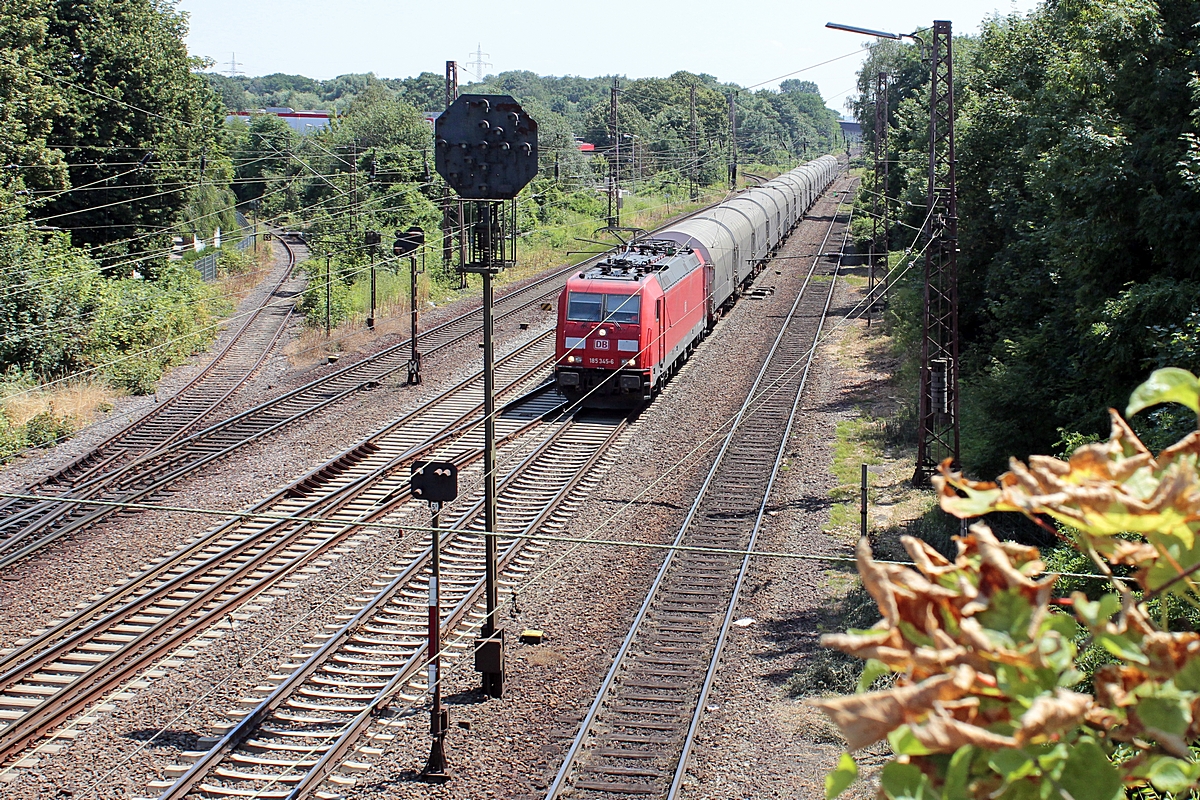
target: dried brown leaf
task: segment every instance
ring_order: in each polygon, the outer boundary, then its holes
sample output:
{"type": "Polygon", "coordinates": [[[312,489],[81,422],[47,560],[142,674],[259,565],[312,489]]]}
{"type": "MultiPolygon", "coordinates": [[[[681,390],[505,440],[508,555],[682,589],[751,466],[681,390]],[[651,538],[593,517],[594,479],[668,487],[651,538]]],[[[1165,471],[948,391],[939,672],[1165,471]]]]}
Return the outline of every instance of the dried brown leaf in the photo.
{"type": "Polygon", "coordinates": [[[868,592],[876,602],[885,621],[891,625],[895,625],[899,619],[899,613],[891,585],[884,570],[873,560],[869,542],[864,536],[858,543],[856,550],[856,561],[860,577],[868,592]]]}
{"type": "Polygon", "coordinates": [[[1092,705],[1092,698],[1088,695],[1082,694],[1059,688],[1054,695],[1044,695],[1036,699],[1028,710],[1020,717],[1020,725],[1014,736],[1021,746],[1078,725],[1092,705]]]}
{"type": "Polygon", "coordinates": [[[951,753],[964,746],[968,745],[991,749],[1010,748],[1020,746],[1014,738],[993,733],[982,727],[957,720],[951,716],[934,713],[924,723],[911,725],[914,737],[932,752],[951,753]]]}
{"type": "Polygon", "coordinates": [[[975,670],[960,666],[950,673],[926,679],[920,683],[886,690],[841,697],[807,700],[808,704],[820,709],[837,725],[847,742],[847,750],[853,751],[878,741],[901,725],[917,719],[930,710],[935,702],[941,700],[954,700],[964,696],[974,679],[975,670]]]}

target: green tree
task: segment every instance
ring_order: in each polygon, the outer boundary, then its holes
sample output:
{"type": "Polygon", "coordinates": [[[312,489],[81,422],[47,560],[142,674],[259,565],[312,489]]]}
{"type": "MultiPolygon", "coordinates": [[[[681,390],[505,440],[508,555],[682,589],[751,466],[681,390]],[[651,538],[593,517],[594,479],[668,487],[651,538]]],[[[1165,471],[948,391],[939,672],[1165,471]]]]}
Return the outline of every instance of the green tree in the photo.
{"type": "Polygon", "coordinates": [[[247,123],[236,121],[228,125],[226,130],[229,140],[227,149],[233,161],[236,182],[233,189],[239,202],[252,202],[261,198],[275,182],[295,173],[299,167],[290,155],[296,146],[298,137],[285,120],[271,114],[254,114],[247,123]]]}
{"type": "Polygon", "coordinates": [[[199,64],[188,57],[184,41],[186,18],[165,0],[91,0],[85,3],[55,3],[49,8],[46,44],[54,82],[65,99],[69,113],[51,113],[51,136],[71,166],[70,180],[76,191],[53,197],[35,212],[40,219],[71,230],[74,243],[94,246],[110,260],[128,253],[161,248],[165,231],[177,220],[193,186],[200,184],[207,159],[215,157],[224,114],[206,80],[193,71],[199,64]]]}
{"type": "MultiPolygon", "coordinates": [[[[964,464],[984,473],[1001,469],[1008,456],[1052,450],[1064,432],[1102,433],[1106,418],[1096,410],[1113,405],[1162,360],[1159,331],[1182,327],[1193,310],[1200,273],[1200,193],[1190,171],[1197,127],[1194,99],[1200,4],[1192,0],[1057,0],[1028,13],[988,20],[978,38],[955,38],[960,255],[959,276],[964,464]]],[[[891,193],[899,225],[921,226],[925,210],[928,134],[927,66],[920,63],[916,47],[889,42],[874,46],[859,78],[860,99],[855,108],[869,144],[874,139],[872,94],[875,72],[889,72],[891,193]]],[[[903,303],[920,285],[919,263],[900,287],[891,313],[902,331],[915,331],[920,303],[903,303]]],[[[912,230],[897,226],[892,233],[893,246],[913,240],[912,230]]],[[[1151,440],[1154,418],[1137,423],[1151,440]]]]}
{"type": "MultiPolygon", "coordinates": [[[[63,153],[47,144],[53,119],[67,112],[67,103],[59,86],[50,79],[51,64],[46,50],[49,21],[49,1],[16,2],[4,0],[0,6],[0,95],[4,100],[0,105],[0,158],[4,167],[2,185],[9,192],[61,191],[69,184],[63,153]]],[[[21,194],[21,205],[28,204],[27,195],[21,194]]],[[[12,199],[0,197],[0,204],[11,203],[12,199]]]]}

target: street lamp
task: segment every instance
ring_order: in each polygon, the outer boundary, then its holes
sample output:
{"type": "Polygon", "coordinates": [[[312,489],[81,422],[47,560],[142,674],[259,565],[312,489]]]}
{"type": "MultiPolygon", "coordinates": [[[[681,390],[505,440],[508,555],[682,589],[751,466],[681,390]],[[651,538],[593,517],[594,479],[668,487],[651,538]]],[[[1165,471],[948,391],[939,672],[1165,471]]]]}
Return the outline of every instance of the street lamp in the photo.
{"type": "Polygon", "coordinates": [[[855,33],[880,38],[895,40],[901,40],[905,38],[909,38],[918,42],[923,58],[925,49],[925,41],[916,31],[907,34],[901,33],[894,33],[881,31],[838,23],[828,22],[825,27],[832,29],[855,33]]]}

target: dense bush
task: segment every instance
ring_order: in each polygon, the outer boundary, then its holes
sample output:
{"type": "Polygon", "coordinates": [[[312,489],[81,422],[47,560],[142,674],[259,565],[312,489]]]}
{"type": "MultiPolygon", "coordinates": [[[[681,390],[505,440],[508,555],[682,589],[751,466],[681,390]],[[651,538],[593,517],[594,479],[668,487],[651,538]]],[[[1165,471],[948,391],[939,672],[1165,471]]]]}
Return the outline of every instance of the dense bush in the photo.
{"type": "MultiPolygon", "coordinates": [[[[1087,591],[1059,583],[1035,548],[998,540],[982,522],[958,539],[957,557],[949,560],[919,539],[904,539],[913,564],[876,563],[865,538],[858,546],[859,574],[883,618],[870,629],[823,637],[823,644],[867,661],[857,694],[813,701],[840,727],[851,752],[886,738],[893,755],[880,772],[878,796],[883,800],[1011,800],[1191,796],[1200,784],[1200,634],[1195,631],[1195,609],[1200,606],[1200,513],[1200,429],[1154,456],[1114,410],[1109,441],[1080,446],[1067,461],[1041,456],[1018,462],[995,483],[973,482],[944,464],[936,482],[944,511],[964,519],[1004,510],[1054,519],[1078,557],[1056,560],[1076,569],[1093,568],[1087,591]],[[891,674],[896,682],[888,689],[868,691],[878,676],[891,674]]],[[[1182,369],[1158,369],[1131,397],[1126,416],[1163,403],[1177,403],[1200,415],[1200,380],[1182,369]]],[[[841,793],[857,776],[857,766],[848,752],[826,782],[827,799],[841,793]]]]}
{"type": "MultiPolygon", "coordinates": [[[[1194,86],[1200,63],[1200,4],[1194,0],[1067,0],[1044,3],[1027,16],[1000,17],[986,23],[979,38],[955,38],[960,243],[959,292],[961,306],[964,466],[986,475],[1002,469],[1008,456],[1050,451],[1065,432],[1104,433],[1103,409],[1116,403],[1154,368],[1170,362],[1195,369],[1200,363],[1194,332],[1200,271],[1200,195],[1193,173],[1198,146],[1194,86]]],[[[870,139],[874,116],[867,90],[878,70],[891,73],[891,195],[901,223],[919,227],[924,216],[928,138],[928,77],[914,46],[877,45],[861,74],[859,116],[870,139]]],[[[1139,430],[1153,440],[1155,424],[1174,425],[1166,416],[1138,421],[1139,430]]],[[[892,233],[893,247],[907,246],[916,236],[898,223],[892,233]]],[[[919,286],[919,268],[906,277],[919,286]]]]}
{"type": "Polygon", "coordinates": [[[84,371],[109,376],[115,385],[137,393],[150,391],[164,369],[207,345],[213,336],[213,288],[204,284],[196,271],[180,264],[168,264],[160,269],[156,280],[105,277],[99,265],[71,246],[66,235],[39,232],[26,225],[0,232],[0,330],[0,365],[49,380],[84,371]]]}

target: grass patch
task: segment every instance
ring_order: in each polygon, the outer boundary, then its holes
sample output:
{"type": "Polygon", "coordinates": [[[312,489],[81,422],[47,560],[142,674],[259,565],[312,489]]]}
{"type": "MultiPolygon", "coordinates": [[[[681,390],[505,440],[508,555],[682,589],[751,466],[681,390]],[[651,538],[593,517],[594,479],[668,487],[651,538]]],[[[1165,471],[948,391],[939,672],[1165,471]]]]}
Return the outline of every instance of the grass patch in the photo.
{"type": "MultiPolygon", "coordinates": [[[[865,463],[869,468],[883,463],[883,454],[877,436],[872,435],[875,428],[871,419],[863,415],[855,418],[840,420],[836,425],[832,468],[833,474],[838,483],[828,494],[834,502],[830,510],[830,520],[825,530],[850,536],[855,535],[860,521],[861,466],[865,463]]],[[[871,500],[870,476],[868,482],[868,506],[871,500]]]]}
{"type": "Polygon", "coordinates": [[[112,402],[117,393],[102,379],[89,380],[83,379],[64,384],[41,386],[29,379],[13,376],[0,383],[0,463],[5,463],[30,450],[50,447],[65,440],[94,419],[95,415],[112,410],[112,402]]]}

